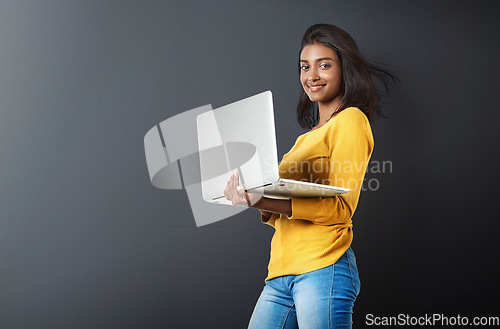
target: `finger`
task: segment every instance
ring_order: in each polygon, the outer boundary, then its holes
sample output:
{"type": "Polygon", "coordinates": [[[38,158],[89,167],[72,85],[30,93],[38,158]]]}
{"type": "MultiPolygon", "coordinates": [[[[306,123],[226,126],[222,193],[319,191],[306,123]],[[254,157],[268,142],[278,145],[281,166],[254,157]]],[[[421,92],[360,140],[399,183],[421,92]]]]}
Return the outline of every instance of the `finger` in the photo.
{"type": "Polygon", "coordinates": [[[228,178],[227,185],[228,190],[230,190],[232,187],[233,173],[231,172],[228,178]]]}
{"type": "Polygon", "coordinates": [[[242,188],[243,187],[237,186],[237,189],[238,195],[240,198],[244,198],[245,197],[244,192],[242,188]]]}
{"type": "Polygon", "coordinates": [[[238,172],[237,170],[233,170],[228,180],[228,183],[226,187],[228,196],[226,196],[227,199],[233,202],[233,205],[247,205],[248,203],[247,199],[244,194],[241,194],[240,189],[243,190],[239,185],[238,172]]]}
{"type": "Polygon", "coordinates": [[[237,194],[238,198],[242,199],[242,196],[244,199],[244,195],[242,193],[243,190],[241,186],[239,186],[238,172],[236,170],[233,178],[234,182],[234,187],[235,191],[237,194]]]}
{"type": "Polygon", "coordinates": [[[238,173],[236,170],[236,174],[235,178],[237,183],[237,190],[241,201],[246,205],[248,205],[249,201],[249,199],[245,190],[243,187],[239,186],[238,173]]]}
{"type": "Polygon", "coordinates": [[[230,178],[229,178],[225,188],[224,191],[224,196],[225,194],[226,198],[230,199],[228,198],[229,196],[229,190],[230,182],[230,178]]]}
{"type": "Polygon", "coordinates": [[[232,173],[231,180],[232,178],[232,187],[235,188],[238,186],[238,179],[237,172],[235,169],[232,173]]]}
{"type": "Polygon", "coordinates": [[[236,188],[235,188],[233,183],[232,180],[231,181],[228,185],[228,193],[227,191],[230,200],[237,200],[238,197],[237,194],[236,188]]]}
{"type": "Polygon", "coordinates": [[[230,191],[233,187],[233,172],[231,172],[231,173],[228,180],[228,185],[230,191]]]}
{"type": "Polygon", "coordinates": [[[236,189],[235,190],[234,198],[232,199],[233,205],[238,206],[240,206],[247,203],[243,201],[238,193],[236,189]]]}
{"type": "Polygon", "coordinates": [[[246,196],[246,194],[243,188],[239,186],[237,187],[238,195],[238,196],[242,203],[245,203],[243,204],[248,205],[248,200],[246,196]]]}
{"type": "Polygon", "coordinates": [[[227,199],[230,200],[232,199],[233,191],[233,185],[232,172],[228,179],[226,187],[224,192],[226,196],[227,199]]]}

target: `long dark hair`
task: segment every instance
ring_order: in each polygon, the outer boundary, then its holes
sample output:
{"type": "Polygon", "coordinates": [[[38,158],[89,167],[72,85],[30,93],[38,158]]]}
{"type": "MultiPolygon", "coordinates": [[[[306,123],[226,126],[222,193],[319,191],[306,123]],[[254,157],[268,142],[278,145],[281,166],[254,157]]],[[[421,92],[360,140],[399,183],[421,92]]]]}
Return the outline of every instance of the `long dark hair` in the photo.
{"type": "MultiPolygon", "coordinates": [[[[341,81],[341,92],[344,94],[339,107],[332,115],[352,106],[357,107],[364,112],[370,122],[372,118],[372,114],[376,113],[385,118],[379,104],[381,96],[380,92],[376,88],[371,77],[376,77],[383,85],[386,91],[388,90],[388,78],[394,81],[398,80],[394,75],[368,62],[361,54],[357,45],[351,36],[343,30],[333,25],[325,24],[317,24],[308,28],[303,36],[299,58],[303,48],[307,45],[318,43],[325,45],[335,51],[341,63],[342,74],[341,81]]],[[[301,87],[301,93],[297,109],[297,118],[299,123],[303,128],[310,129],[314,127],[319,121],[319,112],[316,104],[311,101],[305,91],[301,87]]],[[[299,75],[300,73],[300,61],[299,63],[299,75]]]]}

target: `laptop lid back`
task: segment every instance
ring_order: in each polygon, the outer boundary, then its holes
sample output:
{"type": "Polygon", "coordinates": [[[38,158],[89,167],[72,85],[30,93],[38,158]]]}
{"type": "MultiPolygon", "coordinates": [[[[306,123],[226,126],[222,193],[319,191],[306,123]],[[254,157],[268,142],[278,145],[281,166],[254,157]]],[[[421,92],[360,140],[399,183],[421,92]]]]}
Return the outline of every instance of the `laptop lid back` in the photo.
{"type": "Polygon", "coordinates": [[[232,203],[224,198],[224,192],[231,170],[238,169],[240,178],[240,185],[247,189],[258,187],[278,180],[279,176],[273,104],[271,91],[264,92],[201,114],[197,116],[197,127],[200,165],[203,199],[208,202],[227,204],[232,203]]]}

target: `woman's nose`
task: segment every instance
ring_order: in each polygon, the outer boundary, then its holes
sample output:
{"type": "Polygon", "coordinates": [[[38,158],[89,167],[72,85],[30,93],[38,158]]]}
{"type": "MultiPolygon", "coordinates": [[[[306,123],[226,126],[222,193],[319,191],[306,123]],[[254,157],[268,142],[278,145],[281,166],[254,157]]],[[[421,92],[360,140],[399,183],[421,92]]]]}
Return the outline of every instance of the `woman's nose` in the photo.
{"type": "Polygon", "coordinates": [[[308,81],[315,81],[319,79],[319,77],[316,70],[311,70],[308,77],[308,81]]]}
{"type": "Polygon", "coordinates": [[[313,82],[319,79],[320,78],[316,75],[311,75],[308,77],[308,81],[313,82]]]}

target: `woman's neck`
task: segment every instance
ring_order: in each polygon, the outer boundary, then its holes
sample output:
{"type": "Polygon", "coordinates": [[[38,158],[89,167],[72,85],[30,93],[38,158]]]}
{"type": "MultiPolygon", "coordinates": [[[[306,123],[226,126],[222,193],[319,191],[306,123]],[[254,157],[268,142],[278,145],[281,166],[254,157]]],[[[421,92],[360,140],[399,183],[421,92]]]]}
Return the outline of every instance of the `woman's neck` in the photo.
{"type": "Polygon", "coordinates": [[[316,129],[320,127],[325,124],[338,109],[340,107],[342,98],[343,98],[343,95],[338,95],[337,97],[329,101],[325,102],[318,102],[319,116],[319,121],[317,125],[314,129],[316,129]]]}

